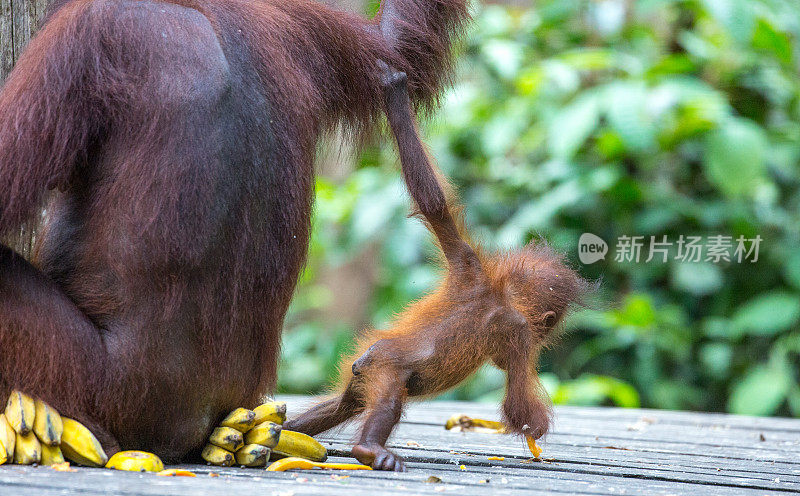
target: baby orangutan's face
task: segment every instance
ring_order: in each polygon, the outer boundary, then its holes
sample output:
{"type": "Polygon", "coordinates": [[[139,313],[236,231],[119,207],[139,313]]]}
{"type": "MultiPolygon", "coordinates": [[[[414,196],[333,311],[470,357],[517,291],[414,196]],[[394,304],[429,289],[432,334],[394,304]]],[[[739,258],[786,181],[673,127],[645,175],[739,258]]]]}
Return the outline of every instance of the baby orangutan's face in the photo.
{"type": "Polygon", "coordinates": [[[524,314],[534,332],[541,338],[546,338],[561,321],[565,314],[570,303],[580,300],[581,295],[585,292],[587,284],[578,274],[563,263],[560,257],[547,247],[531,245],[509,258],[514,269],[510,282],[515,306],[524,314]]]}

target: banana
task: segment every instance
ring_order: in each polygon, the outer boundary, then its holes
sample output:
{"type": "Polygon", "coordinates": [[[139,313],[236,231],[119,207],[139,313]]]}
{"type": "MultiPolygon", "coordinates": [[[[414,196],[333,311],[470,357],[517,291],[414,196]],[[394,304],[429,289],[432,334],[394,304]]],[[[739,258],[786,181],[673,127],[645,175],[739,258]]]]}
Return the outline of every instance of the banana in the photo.
{"type": "Polygon", "coordinates": [[[303,458],[317,462],[324,462],[327,458],[327,451],[325,447],[311,437],[305,434],[293,431],[283,430],[280,434],[280,438],[273,450],[273,456],[276,455],[280,457],[298,457],[303,458]]]}
{"type": "Polygon", "coordinates": [[[50,466],[51,469],[56,471],[63,472],[77,472],[77,469],[73,468],[70,466],[70,462],[66,461],[65,462],[54,464],[50,466]]]}
{"type": "Polygon", "coordinates": [[[195,473],[188,470],[182,469],[168,469],[160,471],[155,475],[160,476],[177,476],[192,477],[196,477],[195,473]]]}
{"type": "Polygon", "coordinates": [[[72,419],[66,417],[62,417],[63,429],[61,440],[61,448],[63,453],[66,458],[78,464],[96,467],[102,467],[107,463],[108,458],[96,437],[84,426],[80,423],[72,419]]]}
{"type": "Polygon", "coordinates": [[[212,444],[207,444],[204,448],[201,454],[202,458],[210,464],[222,466],[231,466],[234,462],[234,457],[233,453],[212,444]]]}
{"type": "Polygon", "coordinates": [[[244,445],[243,434],[237,430],[230,427],[216,427],[209,438],[210,443],[231,452],[235,452],[244,445]]]}
{"type": "Polygon", "coordinates": [[[49,446],[42,443],[41,450],[41,465],[45,465],[49,466],[64,463],[64,457],[62,452],[59,446],[49,446]]]}
{"type": "Polygon", "coordinates": [[[528,447],[534,458],[540,458],[542,450],[536,443],[534,439],[530,436],[525,436],[528,447]]]}
{"type": "Polygon", "coordinates": [[[0,441],[3,445],[6,453],[9,460],[13,460],[13,455],[15,447],[16,433],[7,420],[4,414],[0,413],[0,441]]]}
{"type": "MultiPolygon", "coordinates": [[[[8,458],[8,454],[2,441],[0,441],[0,465],[1,465],[7,462],[8,458]]],[[[13,454],[12,452],[12,456],[13,458],[13,454]]]]}
{"type": "Polygon", "coordinates": [[[244,438],[245,444],[259,444],[269,448],[274,448],[279,442],[279,438],[281,434],[281,425],[270,421],[265,421],[255,426],[255,427],[245,434],[244,438]]]}
{"type": "Polygon", "coordinates": [[[61,441],[61,437],[63,430],[63,425],[61,417],[57,411],[43,401],[37,399],[35,402],[35,418],[33,424],[33,431],[39,439],[42,444],[50,446],[58,446],[61,441]]]}
{"type": "Polygon", "coordinates": [[[142,472],[159,472],[165,469],[162,460],[156,455],[148,452],[138,451],[121,451],[114,454],[108,461],[104,467],[123,471],[142,472]]]}
{"type": "Polygon", "coordinates": [[[256,413],[252,411],[244,408],[238,408],[233,411],[219,424],[224,427],[230,427],[244,433],[251,429],[255,424],[256,413]]]}
{"type": "Polygon", "coordinates": [[[506,426],[502,423],[497,421],[474,418],[461,414],[455,414],[446,421],[445,428],[451,430],[469,432],[502,433],[506,433],[506,426]]]}
{"type": "Polygon", "coordinates": [[[264,467],[271,453],[271,449],[259,444],[247,444],[238,450],[235,454],[236,463],[239,465],[249,467],[264,467]]]}
{"type": "Polygon", "coordinates": [[[34,400],[29,396],[15,389],[10,395],[8,399],[5,411],[6,418],[17,433],[23,435],[27,434],[32,430],[36,411],[34,400]]]}
{"type": "Polygon", "coordinates": [[[317,463],[302,458],[294,457],[287,457],[274,462],[265,470],[270,471],[284,471],[292,469],[296,469],[307,470],[315,468],[342,470],[373,470],[368,466],[359,464],[339,463],[317,463]]]}
{"type": "Polygon", "coordinates": [[[446,421],[445,428],[446,430],[450,430],[457,426],[461,425],[463,416],[466,419],[470,418],[465,415],[458,414],[454,414],[446,421]]]}
{"type": "Polygon", "coordinates": [[[253,410],[255,414],[255,426],[269,420],[278,424],[283,424],[286,418],[286,402],[279,402],[273,401],[262,404],[253,410]]]}
{"type": "Polygon", "coordinates": [[[16,438],[14,456],[14,463],[24,465],[28,465],[41,462],[41,445],[33,432],[29,432],[24,435],[17,433],[16,438]]]}

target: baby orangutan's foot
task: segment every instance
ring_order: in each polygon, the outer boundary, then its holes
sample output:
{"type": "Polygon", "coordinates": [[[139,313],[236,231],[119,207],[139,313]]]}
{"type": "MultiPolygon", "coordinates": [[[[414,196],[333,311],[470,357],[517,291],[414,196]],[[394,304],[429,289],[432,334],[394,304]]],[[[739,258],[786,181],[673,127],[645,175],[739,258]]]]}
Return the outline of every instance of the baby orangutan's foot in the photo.
{"type": "Polygon", "coordinates": [[[360,462],[366,465],[370,465],[373,469],[378,470],[405,472],[406,470],[404,463],[401,457],[388,450],[384,447],[377,444],[356,444],[352,450],[352,455],[360,462]]]}

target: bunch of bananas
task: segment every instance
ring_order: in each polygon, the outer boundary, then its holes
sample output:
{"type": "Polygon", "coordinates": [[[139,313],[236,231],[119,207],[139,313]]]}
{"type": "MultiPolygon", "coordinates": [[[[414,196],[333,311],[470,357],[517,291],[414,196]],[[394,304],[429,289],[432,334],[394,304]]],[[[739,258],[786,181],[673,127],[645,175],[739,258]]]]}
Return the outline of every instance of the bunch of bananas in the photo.
{"type": "MultiPolygon", "coordinates": [[[[95,436],[82,424],[72,419],[60,416],[56,410],[41,400],[35,399],[19,391],[13,391],[0,418],[0,464],[6,463],[54,465],[64,463],[66,459],[78,464],[93,467],[104,467],[128,471],[165,472],[162,461],[155,454],[139,451],[120,451],[109,459],[95,436]]],[[[327,458],[327,449],[310,436],[297,432],[282,430],[282,424],[286,417],[286,405],[282,402],[268,402],[252,410],[238,408],[229,414],[213,432],[201,455],[210,464],[224,466],[240,465],[250,467],[264,467],[270,459],[297,457],[315,462],[324,462],[327,458]]]]}
{"type": "Polygon", "coordinates": [[[265,403],[252,410],[238,408],[230,413],[211,434],[209,442],[204,448],[201,457],[212,465],[231,466],[235,464],[248,467],[265,467],[268,460],[286,457],[297,457],[323,463],[327,458],[327,449],[308,435],[281,429],[286,417],[286,403],[273,401],[265,403]]]}
{"type": "Polygon", "coordinates": [[[19,391],[13,391],[8,399],[4,413],[0,414],[0,464],[6,463],[55,465],[64,462],[65,458],[82,465],[101,467],[105,465],[108,459],[99,442],[87,428],[75,420],[60,416],[56,410],[41,400],[36,400],[19,391]]]}

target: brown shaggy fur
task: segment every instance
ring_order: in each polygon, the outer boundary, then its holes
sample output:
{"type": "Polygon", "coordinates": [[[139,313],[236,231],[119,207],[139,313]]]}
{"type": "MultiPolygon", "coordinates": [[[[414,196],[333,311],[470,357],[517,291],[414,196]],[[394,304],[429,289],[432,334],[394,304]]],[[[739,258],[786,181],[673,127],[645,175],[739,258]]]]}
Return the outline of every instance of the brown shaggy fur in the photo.
{"type": "Polygon", "coordinates": [[[455,387],[489,360],[507,372],[506,396],[503,405],[504,420],[511,432],[538,438],[548,432],[551,416],[549,403],[535,371],[540,350],[555,336],[555,330],[571,303],[579,302],[590,287],[579,275],[565,264],[563,258],[545,244],[533,243],[512,253],[488,255],[470,246],[461,223],[455,220],[417,133],[403,77],[396,77],[386,94],[388,119],[396,139],[409,190],[417,193],[419,214],[436,237],[447,265],[446,277],[435,291],[409,306],[397,316],[389,329],[368,331],[361,339],[356,353],[342,362],[338,396],[322,403],[286,423],[285,428],[314,435],[334,427],[363,412],[366,418],[352,454],[362,462],[384,470],[404,470],[402,459],[385,448],[386,441],[400,418],[406,398],[433,395],[455,387]]]}
{"type": "Polygon", "coordinates": [[[88,424],[110,452],[122,448],[150,450],[171,461],[200,448],[213,425],[231,408],[254,403],[274,386],[282,320],[306,256],[313,191],[313,155],[319,135],[339,123],[354,131],[371,130],[384,106],[378,59],[406,72],[416,107],[433,103],[447,74],[452,37],[460,32],[468,18],[464,0],[385,0],[387,14],[371,22],[307,0],[68,0],[55,3],[45,25],[31,42],[0,92],[0,238],[35,238],[35,257],[25,257],[0,244],[0,398],[15,387],[48,401],[65,414],[88,424]],[[383,37],[384,24],[394,35],[383,37]]]}

